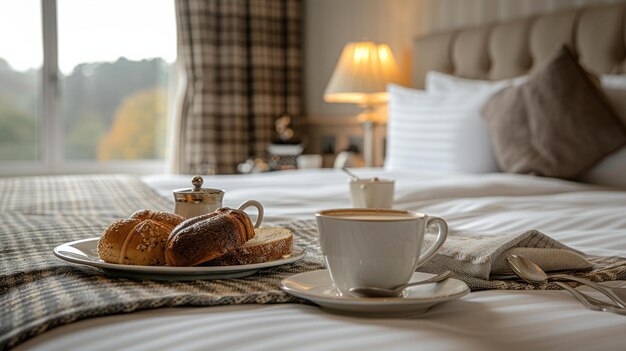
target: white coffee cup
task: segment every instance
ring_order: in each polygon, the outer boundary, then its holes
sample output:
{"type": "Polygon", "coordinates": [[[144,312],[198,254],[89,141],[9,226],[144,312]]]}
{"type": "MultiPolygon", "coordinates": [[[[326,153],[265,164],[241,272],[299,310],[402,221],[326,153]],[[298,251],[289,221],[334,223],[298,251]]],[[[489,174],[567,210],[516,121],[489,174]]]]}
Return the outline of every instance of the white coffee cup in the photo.
{"type": "Polygon", "coordinates": [[[297,157],[297,167],[300,169],[313,169],[322,168],[323,160],[322,155],[318,154],[304,154],[297,157]]]}
{"type": "Polygon", "coordinates": [[[358,179],[349,179],[351,200],[353,208],[391,208],[393,204],[394,192],[394,180],[388,179],[371,178],[371,179],[362,178],[358,179]]]}
{"type": "Polygon", "coordinates": [[[350,288],[363,287],[393,288],[408,283],[416,269],[434,256],[447,238],[447,224],[443,219],[415,212],[402,210],[368,209],[332,209],[316,212],[321,250],[334,285],[342,295],[348,295],[350,288]],[[433,226],[437,228],[437,240],[422,254],[422,245],[425,233],[433,226]]]}

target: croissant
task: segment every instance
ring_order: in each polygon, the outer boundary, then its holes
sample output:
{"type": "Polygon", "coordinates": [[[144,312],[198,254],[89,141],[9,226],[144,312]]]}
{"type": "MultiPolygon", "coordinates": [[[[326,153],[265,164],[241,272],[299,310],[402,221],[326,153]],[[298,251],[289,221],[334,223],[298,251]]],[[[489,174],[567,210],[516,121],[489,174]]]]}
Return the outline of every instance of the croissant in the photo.
{"type": "Polygon", "coordinates": [[[99,257],[106,262],[112,263],[136,265],[162,265],[166,264],[165,255],[165,246],[168,236],[177,225],[183,222],[184,218],[172,213],[158,211],[140,210],[131,215],[129,219],[116,220],[104,230],[98,243],[97,249],[99,257]]]}
{"type": "Polygon", "coordinates": [[[254,237],[255,233],[253,225],[247,214],[243,211],[227,208],[221,208],[214,212],[206,215],[190,218],[177,226],[168,237],[165,252],[165,258],[168,265],[175,266],[193,266],[213,259],[235,250],[254,237]]]}

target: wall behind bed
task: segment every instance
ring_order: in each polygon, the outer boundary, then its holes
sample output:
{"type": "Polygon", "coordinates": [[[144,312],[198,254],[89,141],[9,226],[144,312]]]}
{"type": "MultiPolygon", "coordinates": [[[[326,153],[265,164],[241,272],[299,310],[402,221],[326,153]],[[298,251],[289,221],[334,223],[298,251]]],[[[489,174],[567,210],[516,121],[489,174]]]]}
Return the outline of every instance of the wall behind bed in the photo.
{"type": "MultiPolygon", "coordinates": [[[[308,119],[309,152],[319,152],[321,139],[324,135],[335,134],[338,149],[344,148],[350,138],[360,135],[361,131],[354,117],[360,110],[354,106],[346,104],[327,104],[322,99],[322,95],[342,48],[347,42],[368,39],[389,43],[404,76],[402,84],[411,85],[411,63],[414,38],[432,33],[459,27],[470,26],[552,12],[570,8],[621,2],[625,0],[305,0],[305,80],[305,112],[308,119]]],[[[378,135],[383,135],[385,130],[380,130],[378,135]]]]}

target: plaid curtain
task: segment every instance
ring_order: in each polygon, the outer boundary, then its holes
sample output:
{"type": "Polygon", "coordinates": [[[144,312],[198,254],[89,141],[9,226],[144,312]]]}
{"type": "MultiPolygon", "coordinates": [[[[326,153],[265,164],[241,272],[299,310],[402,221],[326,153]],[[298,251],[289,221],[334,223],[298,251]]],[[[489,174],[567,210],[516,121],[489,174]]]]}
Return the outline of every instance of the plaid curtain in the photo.
{"type": "Polygon", "coordinates": [[[267,144],[275,137],[274,120],[285,114],[290,115],[296,126],[301,110],[301,0],[177,0],[176,5],[179,47],[179,58],[182,62],[186,79],[186,87],[179,117],[179,128],[176,142],[178,149],[175,155],[175,171],[180,173],[209,174],[235,173],[237,164],[250,157],[265,157],[267,144]]]}

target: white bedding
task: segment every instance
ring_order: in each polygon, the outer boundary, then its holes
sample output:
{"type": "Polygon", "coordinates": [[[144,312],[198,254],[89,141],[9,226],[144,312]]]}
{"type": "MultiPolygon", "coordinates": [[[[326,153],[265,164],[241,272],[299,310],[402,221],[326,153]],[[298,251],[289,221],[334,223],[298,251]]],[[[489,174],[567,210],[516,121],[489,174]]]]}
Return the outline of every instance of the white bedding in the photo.
{"type": "MultiPolygon", "coordinates": [[[[470,294],[459,300],[436,307],[418,319],[368,319],[328,314],[313,306],[290,304],[259,306],[255,305],[165,309],[92,319],[60,327],[21,344],[17,349],[59,350],[166,349],[239,349],[272,350],[290,349],[335,350],[427,349],[440,350],[544,350],[617,350],[626,348],[626,316],[588,311],[564,291],[484,291],[470,294]]],[[[559,180],[506,174],[465,175],[386,172],[380,169],[356,170],[362,176],[382,176],[396,179],[396,208],[405,208],[443,217],[448,221],[452,234],[459,231],[481,234],[516,232],[535,228],[575,248],[590,254],[626,256],[626,192],[559,180]]],[[[316,210],[349,206],[347,178],[343,173],[333,170],[308,170],[245,176],[218,176],[205,179],[205,186],[226,189],[225,206],[235,206],[247,199],[255,199],[264,203],[267,222],[295,219],[312,219],[316,210]]],[[[173,188],[189,187],[190,176],[150,176],[143,180],[169,199],[173,188]]]]}

